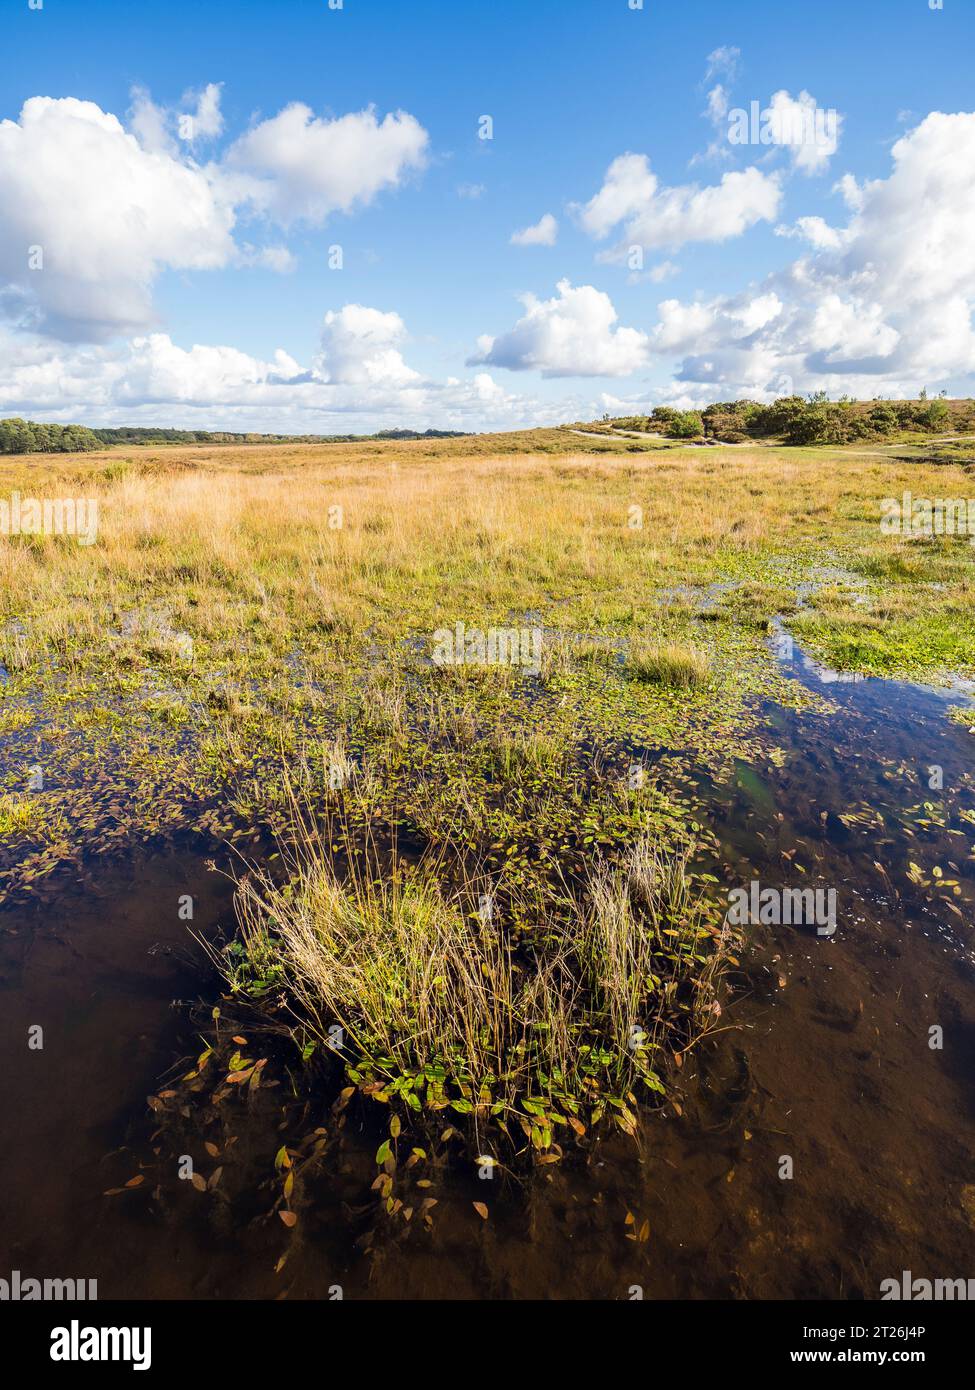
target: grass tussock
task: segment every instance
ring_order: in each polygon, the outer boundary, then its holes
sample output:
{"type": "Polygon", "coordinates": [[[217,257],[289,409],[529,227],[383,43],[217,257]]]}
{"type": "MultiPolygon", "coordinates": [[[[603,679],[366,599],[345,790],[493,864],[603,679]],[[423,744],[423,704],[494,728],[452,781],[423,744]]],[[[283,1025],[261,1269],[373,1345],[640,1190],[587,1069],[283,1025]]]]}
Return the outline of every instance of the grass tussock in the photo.
{"type": "Polygon", "coordinates": [[[0,795],[0,838],[21,834],[29,830],[36,820],[35,806],[28,800],[10,795],[0,795]]]}
{"type": "Polygon", "coordinates": [[[535,1150],[552,1148],[560,1124],[581,1133],[610,1114],[628,1132],[635,1127],[636,1086],[661,1093],[667,1048],[682,1050],[715,1022],[715,977],[727,945],[700,886],[690,876],[690,848],[669,854],[644,837],[617,864],[599,863],[577,893],[540,905],[536,932],[510,931],[511,913],[473,877],[447,889],[431,869],[399,867],[393,874],[356,870],[340,877],[324,839],[306,836],[301,860],[283,887],[264,873],[247,874],[237,888],[240,935],[223,958],[232,990],[258,997],[285,991],[301,1033],[334,1050],[336,1024],[341,1031],[341,1056],[348,1079],[379,1099],[419,1113],[450,1109],[482,1126],[493,1120],[513,1139],[520,1128],[535,1150]]]}
{"type": "Polygon", "coordinates": [[[632,679],[682,690],[700,689],[707,685],[711,675],[710,665],[706,657],[694,647],[687,644],[669,643],[668,644],[639,646],[631,653],[627,663],[627,671],[632,679]]]}

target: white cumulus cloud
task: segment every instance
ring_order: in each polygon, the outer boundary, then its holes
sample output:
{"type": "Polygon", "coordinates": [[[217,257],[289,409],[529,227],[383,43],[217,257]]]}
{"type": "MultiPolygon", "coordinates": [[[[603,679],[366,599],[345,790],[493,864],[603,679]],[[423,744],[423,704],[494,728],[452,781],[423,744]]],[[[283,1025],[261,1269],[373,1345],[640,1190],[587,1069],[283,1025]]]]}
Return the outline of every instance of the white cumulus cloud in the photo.
{"type": "Polygon", "coordinates": [[[91,101],[34,97],[25,102],[18,120],[0,120],[0,315],[24,328],[69,340],[101,341],[154,328],[153,284],[164,270],[213,270],[246,264],[284,272],[296,265],[288,247],[235,242],[235,230],[246,213],[257,213],[286,227],[298,219],[319,224],[331,213],[363,206],[424,164],[428,135],[413,117],[402,111],[379,120],[372,109],[329,120],[316,119],[307,107],[294,105],[254,128],[232,145],[226,157],[203,166],[192,157],[196,142],[221,134],[220,85],[210,84],[197,94],[188,94],[186,138],[180,138],[180,112],[157,106],[145,90],[134,89],[128,127],[91,101]]]}
{"type": "Polygon", "coordinates": [[[509,331],[496,338],[485,337],[479,341],[479,353],[468,362],[503,367],[513,371],[536,370],[546,377],[585,376],[625,376],[642,366],[647,360],[648,336],[638,330],[617,325],[618,315],[608,295],[591,286],[574,287],[565,278],[558,283],[556,297],[542,302],[532,295],[523,296],[524,314],[509,331]]]}
{"type": "Polygon", "coordinates": [[[975,375],[975,238],[975,113],[932,113],[893,145],[890,176],[860,184],[847,175],[836,185],[849,213],[846,225],[833,227],[820,217],[801,218],[786,234],[802,236],[811,251],[754,289],[706,305],[709,321],[698,304],[665,303],[653,346],[682,353],[677,380],[721,395],[746,394],[761,396],[786,390],[844,392],[865,396],[914,392],[922,385],[964,380],[975,375]]]}
{"type": "Polygon", "coordinates": [[[5,283],[8,313],[67,338],[102,338],[148,325],[151,319],[151,286],[161,268],[208,270],[227,265],[234,258],[233,211],[220,201],[203,171],[160,150],[148,150],[114,117],[88,101],[34,97],[25,103],[19,121],[0,121],[0,283],[5,283]]]}
{"type": "Polygon", "coordinates": [[[425,167],[429,135],[413,116],[400,110],[379,120],[373,108],[332,119],[318,118],[306,104],[295,103],[254,127],[232,145],[225,159],[225,174],[236,201],[245,200],[286,227],[299,220],[320,226],[334,212],[347,212],[371,202],[381,190],[398,186],[410,172],[425,167]]]}
{"type": "Polygon", "coordinates": [[[773,221],[780,207],[782,192],[777,174],[767,174],[754,167],[725,173],[719,184],[702,187],[695,184],[669,187],[660,185],[646,155],[627,153],[612,160],[602,186],[585,205],[574,210],[581,226],[592,238],[601,239],[621,228],[622,244],[606,258],[615,259],[624,255],[628,246],[677,249],[688,242],[720,242],[737,237],[760,221],[773,221]]]}
{"type": "Polygon", "coordinates": [[[519,246],[552,246],[556,243],[558,231],[558,221],[551,213],[545,213],[538,223],[527,227],[520,231],[513,233],[510,239],[511,244],[519,246]]]}
{"type": "Polygon", "coordinates": [[[399,348],[406,336],[406,328],[399,314],[350,303],[338,311],[329,311],[325,316],[322,333],[322,351],[316,362],[316,371],[322,380],[349,385],[403,387],[421,380],[420,374],[406,365],[399,348]]]}
{"type": "Polygon", "coordinates": [[[121,344],[54,343],[33,335],[0,331],[0,378],[3,382],[3,410],[32,417],[97,425],[138,424],[285,433],[371,432],[385,428],[484,430],[556,423],[579,415],[579,402],[544,403],[507,392],[484,370],[467,379],[429,380],[408,366],[394,345],[406,336],[400,316],[354,304],[326,316],[322,334],[323,352],[306,368],[280,348],[265,360],[227,345],[195,344],[185,349],[164,332],[141,335],[121,344]]]}
{"type": "Polygon", "coordinates": [[[784,147],[788,150],[794,167],[804,174],[822,173],[837,150],[842,126],[842,117],[835,110],[821,108],[808,91],[802,91],[796,99],[785,90],[780,90],[773,95],[768,111],[767,126],[771,144],[784,147]]]}

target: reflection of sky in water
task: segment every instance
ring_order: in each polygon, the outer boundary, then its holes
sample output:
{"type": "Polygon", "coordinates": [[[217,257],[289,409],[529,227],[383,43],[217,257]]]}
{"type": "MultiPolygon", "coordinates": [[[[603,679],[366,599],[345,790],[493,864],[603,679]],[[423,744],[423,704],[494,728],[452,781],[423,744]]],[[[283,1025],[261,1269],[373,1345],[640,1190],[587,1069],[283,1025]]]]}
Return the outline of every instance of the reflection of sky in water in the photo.
{"type": "Polygon", "coordinates": [[[973,734],[947,717],[949,706],[959,704],[960,688],[945,689],[833,671],[808,657],[779,623],[770,641],[784,674],[825,697],[827,705],[794,711],[767,700],[763,710],[770,737],[770,765],[738,763],[730,784],[720,785],[705,777],[699,787],[720,840],[729,884],[745,881],[754,873],[771,886],[836,886],[849,923],[870,919],[890,934],[915,925],[937,938],[955,955],[971,956],[971,921],[975,915],[975,783],[972,776],[973,734]]]}

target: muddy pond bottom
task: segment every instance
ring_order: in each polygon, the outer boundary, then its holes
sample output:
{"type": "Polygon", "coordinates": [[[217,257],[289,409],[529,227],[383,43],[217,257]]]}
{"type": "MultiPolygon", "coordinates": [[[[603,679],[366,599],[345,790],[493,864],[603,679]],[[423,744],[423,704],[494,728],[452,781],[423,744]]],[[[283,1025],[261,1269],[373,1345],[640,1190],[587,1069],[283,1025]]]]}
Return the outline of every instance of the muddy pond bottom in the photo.
{"type": "MultiPolygon", "coordinates": [[[[513,1299],[798,1298],[877,1299],[886,1278],[968,1278],[975,1275],[975,1043],[973,735],[947,718],[948,696],[924,688],[876,680],[844,683],[793,654],[788,671],[827,697],[829,710],[797,713],[769,705],[764,714],[777,756],[763,768],[741,765],[733,781],[699,786],[721,849],[716,867],[725,885],[830,886],[836,891],[837,931],[827,937],[806,926],[755,925],[729,986],[720,1031],[690,1056],[677,1076],[672,1106],[642,1119],[637,1143],[617,1135],[520,1181],[449,1169],[433,1187],[432,1222],[394,1226],[375,1215],[375,1136],[363,1122],[349,1122],[331,1168],[315,1187],[315,1207],[294,1233],[260,1210],[213,1202],[188,1181],[163,1205],[140,1183],[126,1189],[152,1148],[153,1119],[146,1102],[202,1050],[191,1004],[218,996],[219,983],[180,911],[181,898],[194,898],[194,929],[206,935],[232,922],[231,886],[191,844],[110,867],[89,866],[89,879],[55,898],[0,914],[0,1096],[8,1137],[0,1158],[0,1277],[97,1279],[99,1298],[231,1298],[513,1299]]],[[[273,1111],[241,1108],[238,1156],[273,1140],[273,1111]]],[[[204,1173],[215,1166],[201,1148],[192,1156],[204,1173]]]]}

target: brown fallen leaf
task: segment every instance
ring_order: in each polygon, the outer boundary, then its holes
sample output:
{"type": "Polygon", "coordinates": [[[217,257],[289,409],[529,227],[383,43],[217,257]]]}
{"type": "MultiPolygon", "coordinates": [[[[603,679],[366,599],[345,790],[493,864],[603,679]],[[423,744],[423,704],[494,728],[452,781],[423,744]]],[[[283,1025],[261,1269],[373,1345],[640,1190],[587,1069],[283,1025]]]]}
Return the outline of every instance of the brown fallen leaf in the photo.
{"type": "Polygon", "coordinates": [[[482,1202],[473,1202],[472,1204],[475,1210],[485,1222],[489,1217],[489,1210],[486,1204],[482,1202]]]}
{"type": "Polygon", "coordinates": [[[143,1184],[145,1180],[144,1175],[137,1175],[126,1182],[125,1187],[131,1189],[139,1186],[143,1184]]]}
{"type": "Polygon", "coordinates": [[[294,1227],[297,1222],[297,1218],[296,1214],[290,1211],[280,1210],[278,1214],[283,1223],[290,1229],[294,1227]]]}

